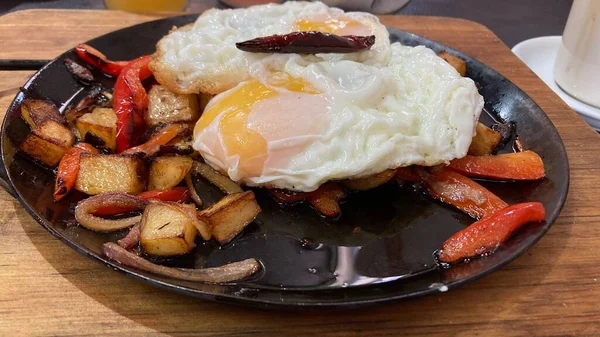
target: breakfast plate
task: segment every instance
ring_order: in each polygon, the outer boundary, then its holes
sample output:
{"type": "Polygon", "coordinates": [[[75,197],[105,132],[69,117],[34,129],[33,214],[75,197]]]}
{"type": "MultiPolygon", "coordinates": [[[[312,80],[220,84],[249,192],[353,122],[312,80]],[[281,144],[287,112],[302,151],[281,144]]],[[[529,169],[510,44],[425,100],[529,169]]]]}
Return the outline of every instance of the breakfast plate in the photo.
{"type": "MultiPolygon", "coordinates": [[[[546,171],[545,180],[506,184],[483,182],[490,190],[510,203],[532,200],[542,202],[546,209],[546,221],[527,224],[491,255],[447,268],[442,268],[435,262],[434,253],[446,239],[472,221],[462,213],[427,199],[421,192],[389,184],[355,195],[342,205],[342,217],[330,221],[315,214],[311,208],[304,204],[282,207],[264,192],[257,188],[256,197],[263,210],[255,222],[244,230],[244,235],[221,247],[211,243],[199,246],[193,254],[166,263],[180,267],[216,266],[251,257],[259,259],[264,268],[260,273],[241,282],[225,284],[208,284],[177,280],[141,271],[109,260],[102,253],[102,245],[108,241],[115,241],[123,236],[123,232],[99,234],[74,225],[72,205],[65,202],[54,203],[52,198],[54,173],[32,162],[17,150],[28,132],[28,126],[21,118],[19,107],[24,98],[49,98],[63,110],[87,90],[64,68],[64,59],[77,57],[71,49],[44,67],[26,83],[9,108],[2,127],[2,160],[8,187],[32,217],[51,233],[79,252],[135,278],[163,288],[206,299],[264,307],[354,307],[446,291],[487,274],[505,265],[535,244],[546,232],[558,216],[566,197],[569,173],[567,156],[560,136],[544,112],[529,96],[494,70],[459,52],[435,42],[388,26],[390,39],[409,46],[424,45],[436,51],[445,50],[466,60],[468,76],[476,82],[485,101],[485,112],[481,118],[487,122],[502,121],[516,123],[520,141],[524,146],[535,151],[543,158],[546,171]]],[[[153,52],[157,41],[174,26],[182,26],[195,20],[195,14],[148,22],[105,35],[87,42],[111,58],[127,60],[153,52]]],[[[221,197],[221,192],[206,184],[197,190],[204,201],[213,202],[221,197]]],[[[114,79],[102,78],[103,84],[112,88],[114,79]]]]}

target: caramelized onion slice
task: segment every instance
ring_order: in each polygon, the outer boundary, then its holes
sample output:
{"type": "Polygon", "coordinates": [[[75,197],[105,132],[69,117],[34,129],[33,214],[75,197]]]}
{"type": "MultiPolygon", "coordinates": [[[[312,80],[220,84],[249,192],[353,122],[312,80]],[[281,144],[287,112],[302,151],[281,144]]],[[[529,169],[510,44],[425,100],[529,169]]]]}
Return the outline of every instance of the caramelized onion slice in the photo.
{"type": "Polygon", "coordinates": [[[203,202],[198,194],[194,184],[191,177],[191,171],[186,174],[186,175],[184,179],[186,186],[187,187],[190,194],[190,196],[193,201],[198,207],[202,207],[203,206],[203,202]]]}
{"type": "Polygon", "coordinates": [[[194,162],[192,168],[192,172],[200,175],[225,193],[230,194],[240,193],[244,191],[240,186],[228,177],[221,174],[215,170],[207,164],[199,162],[194,162]]]}
{"type": "Polygon", "coordinates": [[[133,226],[125,237],[117,241],[118,245],[123,248],[129,250],[133,249],[139,242],[141,232],[141,228],[140,221],[133,226]]]}
{"type": "Polygon", "coordinates": [[[101,209],[108,208],[116,208],[142,210],[146,207],[147,202],[139,197],[122,192],[109,192],[99,194],[80,201],[75,209],[75,218],[79,224],[93,231],[106,232],[119,230],[133,226],[140,221],[141,216],[136,216],[120,219],[106,219],[91,214],[101,209]]]}
{"type": "Polygon", "coordinates": [[[231,263],[218,267],[198,269],[189,269],[166,267],[152,263],[144,259],[112,242],[108,242],[103,245],[103,254],[109,258],[121,264],[159,275],[182,280],[198,282],[215,283],[221,283],[241,280],[254,274],[261,269],[261,265],[257,260],[253,258],[231,263]]]}

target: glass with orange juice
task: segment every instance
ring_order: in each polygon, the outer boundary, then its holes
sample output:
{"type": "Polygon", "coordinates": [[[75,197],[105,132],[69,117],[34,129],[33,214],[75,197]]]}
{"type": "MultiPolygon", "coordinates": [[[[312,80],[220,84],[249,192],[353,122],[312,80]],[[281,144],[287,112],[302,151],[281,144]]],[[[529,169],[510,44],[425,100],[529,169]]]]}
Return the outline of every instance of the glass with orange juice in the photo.
{"type": "Polygon", "coordinates": [[[170,11],[182,11],[188,6],[188,0],[105,0],[106,9],[122,10],[132,12],[147,12],[170,11]]]}

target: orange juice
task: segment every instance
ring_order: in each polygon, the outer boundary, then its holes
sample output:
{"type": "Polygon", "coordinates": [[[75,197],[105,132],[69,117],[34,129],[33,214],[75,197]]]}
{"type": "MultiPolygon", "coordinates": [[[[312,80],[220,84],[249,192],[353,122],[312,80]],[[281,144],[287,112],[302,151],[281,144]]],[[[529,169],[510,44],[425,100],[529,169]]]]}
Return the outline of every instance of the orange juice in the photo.
{"type": "Polygon", "coordinates": [[[105,0],[105,4],[108,9],[122,10],[132,12],[145,12],[168,11],[182,11],[187,6],[188,0],[105,0]]]}

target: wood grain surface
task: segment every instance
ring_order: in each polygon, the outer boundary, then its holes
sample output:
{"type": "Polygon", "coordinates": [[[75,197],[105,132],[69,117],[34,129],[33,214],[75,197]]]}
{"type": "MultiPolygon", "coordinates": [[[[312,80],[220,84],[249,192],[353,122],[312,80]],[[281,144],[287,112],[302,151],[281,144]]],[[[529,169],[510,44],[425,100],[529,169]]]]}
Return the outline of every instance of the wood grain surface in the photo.
{"type": "MultiPolygon", "coordinates": [[[[109,269],[73,251],[48,233],[30,217],[10,195],[0,190],[0,336],[73,336],[93,335],[146,336],[170,335],[235,336],[570,336],[600,336],[600,214],[598,186],[600,170],[600,137],[571,110],[539,79],[489,30],[474,22],[448,18],[396,16],[382,18],[384,23],[439,41],[465,52],[499,71],[527,92],[547,113],[561,134],[568,152],[571,170],[571,187],[564,210],[548,234],[531,250],[506,267],[469,285],[438,295],[359,310],[328,312],[319,311],[300,313],[251,309],[208,302],[171,293],[133,280],[109,269]]],[[[1,58],[53,58],[77,43],[125,26],[158,18],[154,16],[104,11],[31,10],[0,16],[1,58]]],[[[33,72],[0,73],[0,111],[5,111],[16,91],[33,72]]]]}

